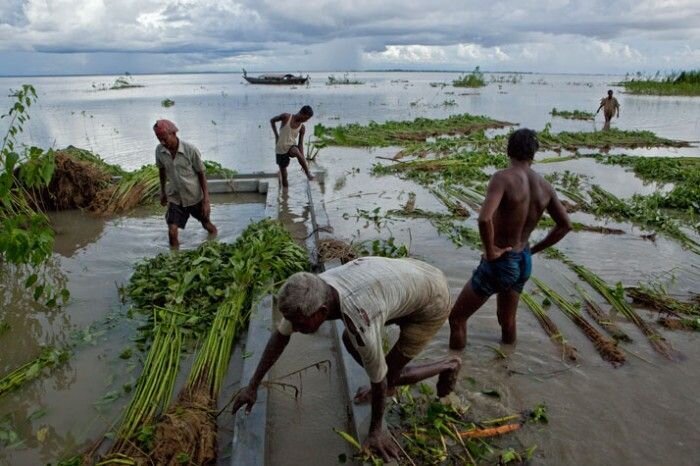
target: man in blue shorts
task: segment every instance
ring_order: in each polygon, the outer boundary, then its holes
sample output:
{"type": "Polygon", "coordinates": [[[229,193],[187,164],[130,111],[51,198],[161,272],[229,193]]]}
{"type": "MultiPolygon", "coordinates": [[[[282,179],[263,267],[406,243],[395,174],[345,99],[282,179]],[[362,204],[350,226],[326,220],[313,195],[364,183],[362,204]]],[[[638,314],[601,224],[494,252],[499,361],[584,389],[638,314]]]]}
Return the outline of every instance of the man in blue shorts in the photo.
{"type": "Polygon", "coordinates": [[[512,133],[508,142],[507,150],[511,166],[494,174],[489,183],[486,196],[479,215],[479,231],[484,250],[480,264],[464,287],[454,305],[449,318],[450,326],[450,348],[459,350],[465,348],[467,335],[466,320],[481,307],[493,294],[497,294],[497,316],[502,332],[502,342],[508,344],[514,343],[516,338],[516,311],[520,295],[531,272],[531,255],[543,250],[557,243],[571,230],[571,224],[565,208],[559,200],[553,187],[541,176],[530,168],[539,145],[535,131],[523,128],[512,133]],[[528,238],[546,210],[556,224],[542,240],[530,248],[528,238]]]}

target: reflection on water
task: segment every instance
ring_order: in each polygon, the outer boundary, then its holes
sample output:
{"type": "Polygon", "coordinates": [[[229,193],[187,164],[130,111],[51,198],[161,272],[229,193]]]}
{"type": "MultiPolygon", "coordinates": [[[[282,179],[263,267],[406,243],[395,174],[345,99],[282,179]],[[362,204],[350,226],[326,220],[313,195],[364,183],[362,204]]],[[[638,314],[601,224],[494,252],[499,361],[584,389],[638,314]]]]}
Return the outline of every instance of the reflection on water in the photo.
{"type": "MultiPolygon", "coordinates": [[[[47,273],[57,273],[66,280],[72,298],[65,308],[49,309],[35,303],[22,287],[27,274],[4,271],[0,285],[0,318],[9,324],[10,330],[0,334],[0,374],[4,374],[37,356],[43,346],[72,349],[70,360],[56,368],[44,371],[40,377],[0,399],[0,424],[5,420],[19,435],[23,442],[14,448],[0,448],[0,464],[44,464],[74,454],[108,430],[129,398],[128,385],[133,386],[140,371],[140,355],[135,350],[133,358],[126,360],[119,358],[119,353],[133,345],[137,322],[124,316],[124,307],[120,301],[118,286],[127,282],[133,266],[138,260],[169,250],[163,207],[142,208],[127,216],[105,221],[78,211],[56,213],[51,217],[57,229],[55,267],[47,268],[47,273]]],[[[249,222],[263,217],[265,196],[256,194],[212,195],[212,218],[219,227],[221,241],[234,241],[249,222]]],[[[195,223],[181,233],[182,249],[195,248],[208,238],[206,232],[195,223]]]]}

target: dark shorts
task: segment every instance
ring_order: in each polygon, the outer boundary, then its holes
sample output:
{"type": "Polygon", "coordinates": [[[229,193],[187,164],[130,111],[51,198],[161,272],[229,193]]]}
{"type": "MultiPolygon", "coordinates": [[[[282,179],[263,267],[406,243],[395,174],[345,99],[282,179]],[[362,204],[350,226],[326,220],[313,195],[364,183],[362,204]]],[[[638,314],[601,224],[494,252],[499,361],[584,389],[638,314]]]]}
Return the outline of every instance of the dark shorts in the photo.
{"type": "Polygon", "coordinates": [[[521,294],[525,284],[531,275],[532,263],[530,250],[527,248],[520,252],[507,252],[495,261],[487,261],[483,258],[475,271],[471,279],[471,285],[473,290],[480,295],[486,297],[505,291],[513,290],[521,294]]]}
{"type": "Polygon", "coordinates": [[[201,201],[194,205],[185,207],[172,203],[168,203],[168,208],[165,216],[167,225],[173,224],[177,225],[180,229],[184,229],[188,220],[190,215],[200,222],[203,225],[209,222],[209,218],[204,216],[203,211],[203,205],[201,201]]]}
{"type": "Polygon", "coordinates": [[[277,165],[281,168],[285,168],[289,166],[290,162],[290,157],[287,152],[286,154],[276,154],[276,161],[277,165]]]}

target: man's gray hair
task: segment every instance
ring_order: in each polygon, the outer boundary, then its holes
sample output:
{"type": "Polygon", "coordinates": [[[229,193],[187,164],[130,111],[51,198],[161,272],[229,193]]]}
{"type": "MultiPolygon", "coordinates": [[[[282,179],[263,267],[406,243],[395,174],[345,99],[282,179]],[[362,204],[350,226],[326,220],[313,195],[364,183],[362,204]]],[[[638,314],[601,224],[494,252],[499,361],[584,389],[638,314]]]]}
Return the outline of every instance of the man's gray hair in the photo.
{"type": "Polygon", "coordinates": [[[288,316],[294,316],[299,315],[308,316],[317,311],[320,307],[326,303],[327,297],[327,285],[321,278],[314,274],[306,272],[298,272],[289,277],[278,293],[278,308],[283,315],[288,316]]]}

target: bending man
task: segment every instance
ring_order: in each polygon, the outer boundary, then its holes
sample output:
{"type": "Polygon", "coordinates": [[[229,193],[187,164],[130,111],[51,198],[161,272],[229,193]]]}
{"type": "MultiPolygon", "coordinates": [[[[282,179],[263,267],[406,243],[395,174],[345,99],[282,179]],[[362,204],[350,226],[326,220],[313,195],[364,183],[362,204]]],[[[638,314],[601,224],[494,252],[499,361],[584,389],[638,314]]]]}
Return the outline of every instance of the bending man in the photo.
{"type": "Polygon", "coordinates": [[[160,202],[164,207],[167,203],[166,221],[168,228],[169,242],[171,247],[179,247],[178,228],[184,229],[190,215],[197,219],[211,235],[217,235],[217,228],[210,222],[210,202],[205,170],[200,154],[197,148],[177,137],[178,128],[170,120],[158,120],[153,127],[156,136],[160,143],[156,148],[155,152],[156,164],[159,170],[160,186],[160,202]]]}
{"type": "Polygon", "coordinates": [[[531,255],[541,251],[557,243],[571,230],[571,224],[565,209],[558,199],[555,191],[545,179],[530,168],[539,145],[534,130],[521,129],[512,133],[508,141],[507,152],[510,159],[510,167],[495,173],[489,183],[486,196],[479,215],[479,231],[484,250],[480,264],[461,292],[450,314],[450,348],[463,349],[466,344],[466,322],[493,294],[497,294],[497,316],[502,332],[502,341],[507,344],[514,343],[516,338],[516,312],[521,292],[531,273],[531,255]],[[542,241],[529,248],[530,235],[546,210],[556,224],[542,241]]]}
{"type": "Polygon", "coordinates": [[[296,158],[307,177],[310,181],[314,179],[309,170],[304,153],[303,141],[305,133],[305,128],[304,123],[310,119],[313,115],[313,111],[310,106],[304,105],[297,114],[284,113],[274,117],[270,121],[275,136],[276,146],[276,162],[279,167],[283,188],[288,187],[287,174],[287,168],[290,162],[290,158],[296,158]],[[277,129],[277,122],[281,122],[279,133],[277,129]]]}
{"type": "Polygon", "coordinates": [[[233,405],[233,413],[246,404],[249,413],[256,400],[258,387],[264,376],[283,352],[293,332],[314,333],[327,320],[342,319],[346,329],[343,334],[343,341],[349,353],[367,371],[372,387],[360,389],[355,400],[360,401],[371,397],[371,423],[365,445],[385,459],[398,456],[398,448],[382,428],[385,397],[394,393],[396,386],[413,384],[438,374],[437,393],[443,397],[453,390],[461,364],[460,359],[454,356],[436,362],[417,365],[407,365],[428,343],[448,318],[450,299],[447,281],[441,271],[423,262],[411,259],[393,259],[377,257],[364,257],[318,275],[302,272],[291,276],[280,290],[278,296],[278,307],[284,317],[268,342],[255,373],[247,386],[239,395],[233,405]],[[389,324],[397,324],[400,328],[400,338],[385,357],[383,350],[383,327],[389,324]]]}

